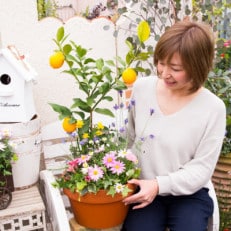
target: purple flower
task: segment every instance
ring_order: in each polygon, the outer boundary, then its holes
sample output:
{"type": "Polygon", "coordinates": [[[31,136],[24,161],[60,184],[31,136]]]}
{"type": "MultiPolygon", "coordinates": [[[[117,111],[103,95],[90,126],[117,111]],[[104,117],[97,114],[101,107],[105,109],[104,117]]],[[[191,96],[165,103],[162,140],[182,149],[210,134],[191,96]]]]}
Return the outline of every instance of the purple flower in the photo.
{"type": "Polygon", "coordinates": [[[124,104],[122,103],[120,103],[120,108],[123,108],[124,106],[124,104]]]}
{"type": "Polygon", "coordinates": [[[127,117],[124,121],[125,126],[128,122],[128,118],[127,117]]]}
{"type": "Polygon", "coordinates": [[[154,109],[151,108],[150,111],[150,115],[152,115],[154,113],[154,109]]]}
{"type": "Polygon", "coordinates": [[[123,128],[122,126],[119,130],[120,133],[123,133],[125,130],[124,126],[123,128]]]}
{"type": "Polygon", "coordinates": [[[135,106],[135,100],[133,99],[131,99],[131,105],[134,106],[135,106]]]}
{"type": "Polygon", "coordinates": [[[88,140],[86,139],[84,139],[79,142],[81,146],[85,145],[86,144],[88,140]]]}
{"type": "Polygon", "coordinates": [[[146,138],[142,137],[139,139],[143,142],[146,140],[144,139],[146,138]]]}
{"type": "Polygon", "coordinates": [[[116,110],[120,109],[118,108],[120,107],[116,104],[112,107],[116,110]]]}
{"type": "Polygon", "coordinates": [[[121,98],[123,95],[123,90],[119,90],[118,92],[121,98]]]}
{"type": "Polygon", "coordinates": [[[148,136],[152,139],[154,139],[156,137],[152,134],[151,134],[148,136]]]}

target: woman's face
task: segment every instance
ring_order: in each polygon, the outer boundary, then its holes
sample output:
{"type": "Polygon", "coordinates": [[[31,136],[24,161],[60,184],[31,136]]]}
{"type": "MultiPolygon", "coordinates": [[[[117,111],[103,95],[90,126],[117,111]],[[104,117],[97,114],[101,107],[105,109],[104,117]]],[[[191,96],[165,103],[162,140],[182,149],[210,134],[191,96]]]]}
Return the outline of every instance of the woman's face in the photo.
{"type": "Polygon", "coordinates": [[[192,84],[189,77],[186,72],[182,64],[182,61],[179,54],[178,53],[174,53],[169,63],[167,62],[167,58],[164,60],[159,60],[157,64],[157,67],[158,77],[163,80],[165,87],[173,91],[180,90],[188,90],[191,88],[192,84]]]}

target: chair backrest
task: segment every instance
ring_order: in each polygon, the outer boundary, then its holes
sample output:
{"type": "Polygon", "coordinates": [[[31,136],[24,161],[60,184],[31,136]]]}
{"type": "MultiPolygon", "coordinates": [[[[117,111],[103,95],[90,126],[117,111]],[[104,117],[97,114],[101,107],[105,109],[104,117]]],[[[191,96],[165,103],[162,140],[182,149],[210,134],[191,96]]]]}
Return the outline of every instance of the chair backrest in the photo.
{"type": "Polygon", "coordinates": [[[68,135],[63,131],[62,126],[60,121],[57,121],[50,124],[46,125],[41,129],[42,139],[43,155],[44,159],[45,169],[50,170],[51,170],[54,175],[60,174],[63,170],[63,168],[70,153],[69,146],[70,148],[70,141],[68,135]]]}
{"type": "Polygon", "coordinates": [[[70,154],[69,148],[70,146],[70,142],[68,139],[68,135],[63,131],[62,126],[60,121],[57,121],[50,124],[46,125],[41,129],[42,139],[42,148],[44,163],[44,170],[40,171],[40,185],[44,195],[44,200],[51,225],[53,230],[58,231],[70,231],[69,218],[73,216],[69,211],[70,205],[65,195],[62,194],[62,191],[52,185],[55,181],[55,177],[63,172],[64,166],[68,157],[70,154]]]}

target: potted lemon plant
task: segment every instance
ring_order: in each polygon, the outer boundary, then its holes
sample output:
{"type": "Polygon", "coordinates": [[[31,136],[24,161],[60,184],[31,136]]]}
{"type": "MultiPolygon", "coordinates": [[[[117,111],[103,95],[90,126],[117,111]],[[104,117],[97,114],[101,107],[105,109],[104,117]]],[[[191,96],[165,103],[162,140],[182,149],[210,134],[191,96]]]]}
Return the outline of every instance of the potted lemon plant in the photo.
{"type": "MultiPolygon", "coordinates": [[[[61,188],[70,200],[73,212],[78,223],[86,227],[99,229],[112,227],[121,224],[126,215],[128,208],[120,201],[126,196],[130,195],[134,190],[134,186],[127,184],[128,180],[134,178],[138,178],[140,173],[136,156],[127,147],[127,140],[124,134],[126,123],[126,119],[120,124],[121,118],[113,121],[108,125],[101,122],[95,123],[94,118],[95,113],[103,114],[114,118],[114,114],[111,109],[100,107],[104,101],[113,102],[113,97],[110,95],[112,91],[117,91],[119,97],[126,88],[126,83],[131,84],[137,78],[137,73],[146,70],[140,67],[132,67],[133,61],[146,61],[152,54],[148,51],[144,51],[142,44],[149,38],[150,30],[148,23],[143,21],[139,25],[137,29],[140,46],[134,46],[131,41],[127,40],[126,42],[129,48],[124,62],[122,58],[117,57],[117,62],[112,60],[96,59],[89,56],[88,50],[77,44],[73,41],[66,42],[67,38],[63,27],[59,28],[57,32],[55,42],[58,48],[50,58],[50,65],[54,68],[60,68],[65,61],[68,67],[64,72],[75,78],[76,83],[78,87],[83,93],[84,97],[74,98],[71,107],[63,106],[58,104],[50,103],[54,111],[58,113],[64,129],[70,136],[72,141],[70,147],[71,155],[64,170],[62,175],[56,179],[54,186],[61,188]],[[116,209],[106,206],[110,204],[117,206],[116,209]],[[87,209],[87,204],[93,204],[93,208],[87,209]],[[102,202],[104,206],[98,205],[94,205],[102,202]],[[87,214],[81,215],[86,210],[87,214]],[[120,63],[120,68],[116,63],[120,63]],[[118,209],[122,209],[118,213],[118,209]]],[[[122,102],[117,102],[113,109],[122,111],[124,106],[122,102]]]]}

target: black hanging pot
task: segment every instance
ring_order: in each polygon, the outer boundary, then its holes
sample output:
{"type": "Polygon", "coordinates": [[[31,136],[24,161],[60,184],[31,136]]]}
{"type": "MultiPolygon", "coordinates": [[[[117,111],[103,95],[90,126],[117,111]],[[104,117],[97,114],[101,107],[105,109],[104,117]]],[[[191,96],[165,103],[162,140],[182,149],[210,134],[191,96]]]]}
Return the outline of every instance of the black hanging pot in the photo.
{"type": "Polygon", "coordinates": [[[12,194],[11,190],[5,187],[0,187],[0,210],[6,209],[10,204],[12,200],[12,194]]]}

